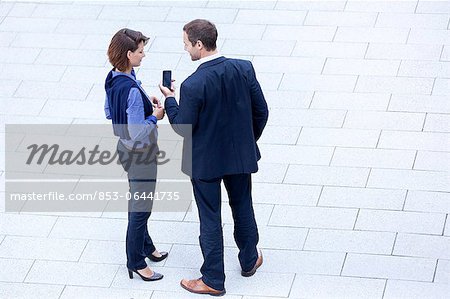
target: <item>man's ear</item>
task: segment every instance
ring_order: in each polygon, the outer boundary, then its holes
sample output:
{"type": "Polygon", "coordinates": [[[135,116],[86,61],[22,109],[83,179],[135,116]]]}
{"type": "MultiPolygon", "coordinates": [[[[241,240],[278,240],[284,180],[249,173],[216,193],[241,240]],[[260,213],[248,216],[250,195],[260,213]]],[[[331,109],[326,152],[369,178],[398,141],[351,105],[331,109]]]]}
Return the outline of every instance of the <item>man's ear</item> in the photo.
{"type": "Polygon", "coordinates": [[[204,46],[202,42],[203,41],[198,40],[196,45],[199,50],[201,50],[204,46]]]}

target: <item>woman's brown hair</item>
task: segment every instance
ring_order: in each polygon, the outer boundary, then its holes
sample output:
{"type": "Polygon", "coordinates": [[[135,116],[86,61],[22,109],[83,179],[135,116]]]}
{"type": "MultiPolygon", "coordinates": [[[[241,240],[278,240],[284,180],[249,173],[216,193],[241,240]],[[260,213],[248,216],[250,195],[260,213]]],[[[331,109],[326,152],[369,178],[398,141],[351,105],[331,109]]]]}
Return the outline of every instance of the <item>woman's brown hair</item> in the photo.
{"type": "Polygon", "coordinates": [[[118,31],[113,37],[110,43],[107,54],[110,62],[115,68],[121,71],[125,71],[129,66],[129,61],[127,55],[128,51],[135,52],[138,48],[140,43],[143,42],[145,46],[150,38],[144,36],[141,32],[132,30],[127,28],[125,28],[118,31]]]}

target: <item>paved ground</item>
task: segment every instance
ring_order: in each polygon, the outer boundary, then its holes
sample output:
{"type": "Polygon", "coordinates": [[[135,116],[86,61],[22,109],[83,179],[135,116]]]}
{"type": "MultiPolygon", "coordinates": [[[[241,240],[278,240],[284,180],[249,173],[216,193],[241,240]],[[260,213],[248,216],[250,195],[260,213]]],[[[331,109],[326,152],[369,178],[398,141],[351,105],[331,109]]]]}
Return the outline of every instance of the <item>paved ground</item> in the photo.
{"type": "MultiPolygon", "coordinates": [[[[270,107],[269,124],[260,142],[262,154],[261,170],[254,178],[254,200],[266,262],[253,278],[240,278],[229,210],[225,207],[224,223],[228,298],[448,298],[450,291],[450,196],[450,1],[390,1],[382,2],[330,1],[270,1],[112,2],[18,3],[1,1],[0,6],[0,111],[1,123],[102,123],[104,94],[102,83],[109,67],[105,53],[109,40],[118,29],[126,26],[143,32],[151,37],[148,54],[138,74],[149,92],[160,95],[156,88],[162,69],[173,69],[178,83],[196,68],[183,49],[181,37],[183,23],[198,17],[210,19],[218,25],[220,52],[228,56],[252,59],[270,107]]],[[[195,212],[152,215],[149,229],[160,249],[170,251],[170,256],[162,266],[150,265],[165,274],[163,281],[148,283],[127,277],[124,252],[125,214],[58,214],[0,213],[0,298],[198,298],[182,291],[178,284],[180,278],[197,276],[201,258],[198,241],[198,219],[195,212]]],[[[2,140],[0,174],[4,182],[4,144],[2,140]]]]}

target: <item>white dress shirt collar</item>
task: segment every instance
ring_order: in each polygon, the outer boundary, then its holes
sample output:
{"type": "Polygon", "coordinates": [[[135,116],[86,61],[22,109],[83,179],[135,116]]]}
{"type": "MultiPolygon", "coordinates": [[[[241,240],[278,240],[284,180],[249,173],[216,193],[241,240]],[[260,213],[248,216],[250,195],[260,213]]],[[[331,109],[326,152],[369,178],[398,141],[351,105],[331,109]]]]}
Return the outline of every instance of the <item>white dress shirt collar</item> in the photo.
{"type": "Polygon", "coordinates": [[[199,59],[199,63],[202,64],[209,61],[213,60],[222,56],[224,56],[219,53],[218,53],[199,59]]]}

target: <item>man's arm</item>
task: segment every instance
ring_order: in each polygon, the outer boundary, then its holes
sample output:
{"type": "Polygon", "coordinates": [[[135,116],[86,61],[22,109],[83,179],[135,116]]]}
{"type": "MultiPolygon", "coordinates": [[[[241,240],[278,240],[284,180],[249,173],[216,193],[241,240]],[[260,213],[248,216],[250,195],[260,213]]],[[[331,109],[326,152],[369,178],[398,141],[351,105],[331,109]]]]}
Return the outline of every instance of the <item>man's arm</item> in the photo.
{"type": "Polygon", "coordinates": [[[251,63],[250,64],[251,71],[250,76],[250,90],[252,110],[253,128],[255,138],[256,142],[261,136],[268,119],[268,107],[259,83],[256,78],[256,75],[253,67],[251,63]]]}
{"type": "MultiPolygon", "coordinates": [[[[180,90],[180,100],[178,105],[173,94],[169,94],[165,101],[165,107],[168,118],[174,130],[180,135],[185,137],[192,132],[198,121],[198,115],[202,105],[202,101],[198,94],[193,89],[189,87],[182,83],[180,90]]],[[[160,86],[160,88],[164,95],[166,94],[160,86]]]]}

